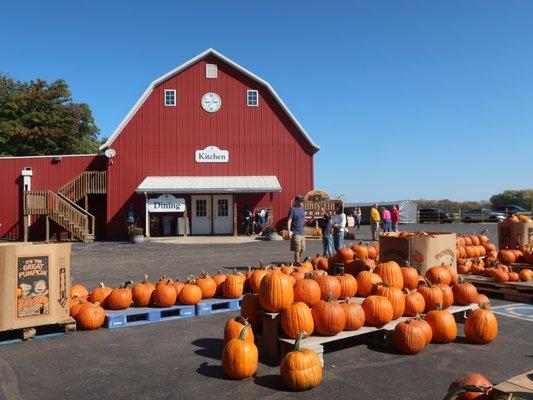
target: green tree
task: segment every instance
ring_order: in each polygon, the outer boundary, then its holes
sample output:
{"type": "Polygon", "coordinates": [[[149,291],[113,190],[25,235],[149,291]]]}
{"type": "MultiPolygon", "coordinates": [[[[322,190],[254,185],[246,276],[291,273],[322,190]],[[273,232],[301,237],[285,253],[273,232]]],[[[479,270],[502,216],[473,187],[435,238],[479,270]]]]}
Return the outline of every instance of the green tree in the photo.
{"type": "Polygon", "coordinates": [[[501,193],[491,196],[490,201],[494,207],[500,206],[511,205],[515,205],[520,206],[528,210],[533,209],[533,189],[524,189],[522,190],[506,190],[501,193]]]}
{"type": "Polygon", "coordinates": [[[74,103],[71,98],[71,92],[65,81],[59,80],[49,83],[41,79],[28,82],[16,81],[4,75],[0,75],[0,156],[42,155],[61,154],[77,154],[92,153],[98,150],[99,143],[97,137],[99,130],[96,126],[89,105],[82,103],[74,103]]]}

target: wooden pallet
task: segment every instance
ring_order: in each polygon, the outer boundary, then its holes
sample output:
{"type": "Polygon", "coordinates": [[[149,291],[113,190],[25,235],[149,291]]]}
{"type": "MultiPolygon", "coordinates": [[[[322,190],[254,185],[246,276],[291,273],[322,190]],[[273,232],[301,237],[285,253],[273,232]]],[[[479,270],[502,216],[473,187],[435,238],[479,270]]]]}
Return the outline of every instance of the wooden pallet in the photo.
{"type": "Polygon", "coordinates": [[[529,399],[533,399],[533,369],[527,372],[509,379],[499,384],[494,387],[497,394],[507,394],[511,393],[515,395],[514,400],[529,399]]]}
{"type": "Polygon", "coordinates": [[[509,282],[501,283],[494,281],[494,279],[490,277],[479,276],[475,275],[460,275],[465,281],[473,284],[479,292],[488,293],[492,295],[496,294],[508,300],[522,302],[533,302],[533,281],[525,282],[509,282]]]}
{"type": "Polygon", "coordinates": [[[525,269],[533,269],[533,266],[527,263],[513,263],[509,265],[512,268],[513,272],[520,272],[520,270],[525,269]]]}
{"type": "MultiPolygon", "coordinates": [[[[278,365],[282,355],[292,350],[294,346],[295,340],[281,336],[280,317],[280,313],[263,313],[263,356],[267,362],[273,365],[278,365]]],[[[381,327],[373,327],[365,326],[355,331],[343,331],[334,336],[325,336],[313,335],[301,341],[302,347],[311,349],[317,353],[323,365],[324,344],[333,342],[337,342],[348,339],[368,334],[374,334],[382,339],[385,333],[394,329],[397,324],[410,318],[408,317],[401,317],[381,327]]],[[[468,306],[452,306],[446,310],[453,314],[457,322],[463,322],[466,317],[466,312],[477,308],[477,304],[472,304],[468,306]]],[[[360,303],[365,299],[360,297],[354,297],[350,301],[360,303]]]]}
{"type": "Polygon", "coordinates": [[[21,342],[31,340],[38,340],[63,335],[76,330],[76,322],[70,316],[65,322],[54,324],[45,325],[11,330],[9,331],[0,332],[0,345],[3,345],[21,342]]]}

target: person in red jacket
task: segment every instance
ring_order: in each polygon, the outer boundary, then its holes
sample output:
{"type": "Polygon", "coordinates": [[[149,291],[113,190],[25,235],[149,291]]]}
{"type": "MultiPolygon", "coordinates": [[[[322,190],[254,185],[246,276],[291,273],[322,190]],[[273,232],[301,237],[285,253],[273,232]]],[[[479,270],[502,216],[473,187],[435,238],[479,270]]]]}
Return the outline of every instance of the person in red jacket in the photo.
{"type": "Polygon", "coordinates": [[[400,218],[400,213],[396,206],[394,205],[392,208],[391,216],[392,224],[393,231],[398,232],[398,225],[400,218]]]}

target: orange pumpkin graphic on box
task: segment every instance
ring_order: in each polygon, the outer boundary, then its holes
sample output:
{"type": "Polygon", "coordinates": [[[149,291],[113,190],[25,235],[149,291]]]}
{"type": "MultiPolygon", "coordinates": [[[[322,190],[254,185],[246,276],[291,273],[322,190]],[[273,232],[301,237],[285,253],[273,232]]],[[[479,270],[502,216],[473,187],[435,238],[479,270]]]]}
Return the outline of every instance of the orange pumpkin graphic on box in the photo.
{"type": "Polygon", "coordinates": [[[424,261],[424,257],[423,254],[418,251],[415,251],[414,258],[415,261],[419,263],[422,263],[424,261]]]}

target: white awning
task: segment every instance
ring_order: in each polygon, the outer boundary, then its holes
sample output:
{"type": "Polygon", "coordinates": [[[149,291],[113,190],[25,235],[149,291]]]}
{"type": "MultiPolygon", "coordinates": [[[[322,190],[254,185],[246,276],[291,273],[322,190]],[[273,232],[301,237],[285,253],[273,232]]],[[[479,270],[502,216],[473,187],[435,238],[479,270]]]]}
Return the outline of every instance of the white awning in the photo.
{"type": "Polygon", "coordinates": [[[281,192],[281,187],[276,176],[150,176],[145,178],[135,191],[143,193],[249,193],[281,192]]]}

